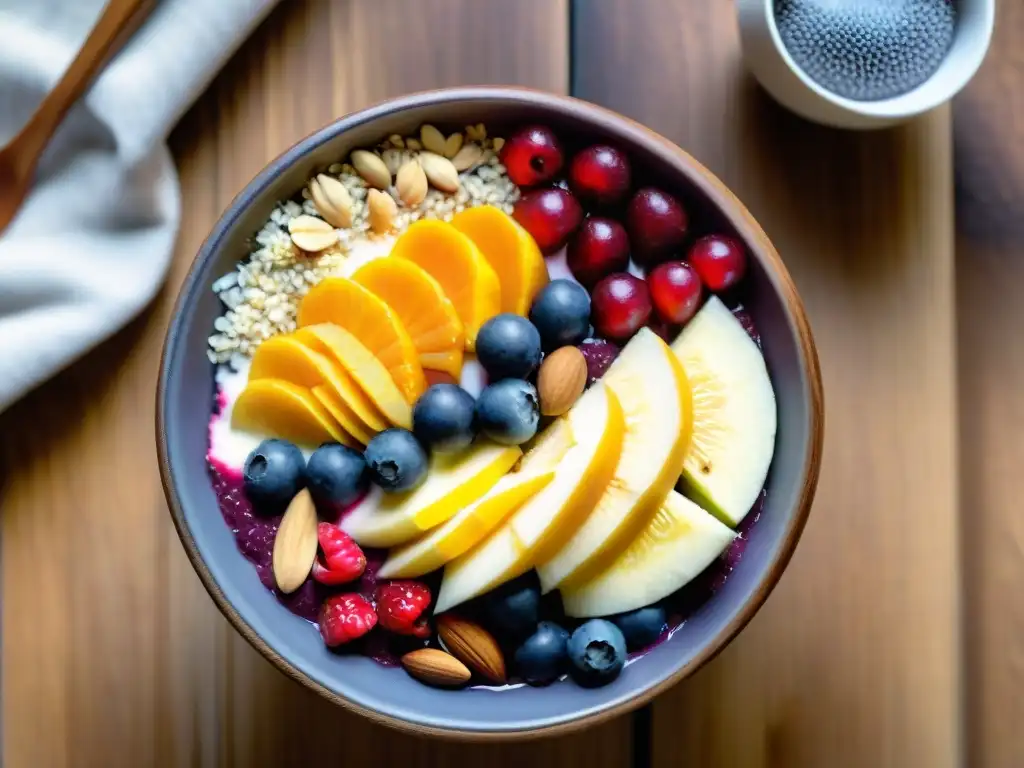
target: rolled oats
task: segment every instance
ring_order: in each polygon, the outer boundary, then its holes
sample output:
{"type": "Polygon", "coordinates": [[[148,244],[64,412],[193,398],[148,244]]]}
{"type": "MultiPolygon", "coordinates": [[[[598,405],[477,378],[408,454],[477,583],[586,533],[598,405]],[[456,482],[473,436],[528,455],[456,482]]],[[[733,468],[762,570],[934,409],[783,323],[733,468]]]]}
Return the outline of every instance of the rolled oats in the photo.
{"type": "Polygon", "coordinates": [[[295,331],[298,304],[311,287],[341,267],[353,245],[380,231],[371,227],[369,199],[377,199],[376,208],[387,207],[392,215],[390,226],[399,231],[424,218],[446,220],[462,210],[490,202],[510,214],[520,193],[496,155],[503,143],[501,138],[488,139],[485,126],[478,124],[446,138],[434,126],[424,126],[430,145],[423,140],[423,130],[418,137],[390,136],[380,144],[380,154],[359,149],[340,162],[330,163],[325,172],[314,176],[302,194],[275,205],[262,229],[254,235],[249,257],[214,282],[213,288],[226,309],[215,321],[206,356],[214,363],[240,369],[262,341],[276,334],[295,331]],[[394,178],[407,163],[431,154],[443,163],[439,185],[433,178],[422,199],[402,194],[405,184],[394,178]],[[326,212],[319,206],[317,186],[328,186],[336,199],[348,195],[352,204],[350,225],[338,226],[337,211],[326,212]],[[315,253],[299,249],[289,231],[303,225],[321,233],[333,232],[334,241],[315,253]]]}

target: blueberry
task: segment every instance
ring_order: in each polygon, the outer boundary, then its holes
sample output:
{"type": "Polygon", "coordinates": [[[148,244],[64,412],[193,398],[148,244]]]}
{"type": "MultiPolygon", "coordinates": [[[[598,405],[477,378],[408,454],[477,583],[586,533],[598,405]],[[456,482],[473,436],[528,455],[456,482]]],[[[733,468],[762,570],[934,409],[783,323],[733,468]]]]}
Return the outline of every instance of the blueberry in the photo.
{"type": "Polygon", "coordinates": [[[485,388],[477,400],[476,409],[476,418],[481,431],[496,442],[508,445],[519,445],[533,437],[537,430],[539,419],[538,393],[535,387],[527,382],[516,379],[504,379],[485,388]]]}
{"type": "Polygon", "coordinates": [[[489,593],[485,600],[484,609],[488,624],[498,634],[518,642],[530,636],[537,628],[540,612],[541,599],[539,581],[535,573],[531,572],[504,584],[489,593]]]}
{"type": "Polygon", "coordinates": [[[506,378],[515,378],[526,379],[539,366],[542,354],[540,333],[530,321],[518,315],[507,313],[490,318],[481,328],[476,339],[475,349],[478,360],[487,372],[491,381],[495,381],[506,378]]]}
{"type": "Polygon", "coordinates": [[[439,383],[430,387],[417,401],[413,410],[413,432],[418,439],[432,450],[442,453],[457,452],[469,446],[476,434],[475,419],[475,401],[468,392],[455,384],[439,383]]]}
{"type": "Polygon", "coordinates": [[[575,345],[587,338],[590,328],[591,303],[589,294],[580,284],[567,279],[557,279],[550,282],[535,298],[529,313],[529,319],[538,330],[541,337],[544,350],[549,351],[568,345],[575,345]]]}
{"type": "Polygon", "coordinates": [[[427,467],[427,455],[422,446],[410,431],[399,428],[390,428],[374,436],[366,448],[364,455],[371,480],[385,490],[390,492],[409,491],[420,485],[426,477],[427,467]]]}
{"type": "Polygon", "coordinates": [[[592,619],[576,629],[570,638],[568,645],[571,675],[581,685],[587,687],[596,687],[608,684],[617,678],[624,666],[626,658],[626,643],[621,631],[611,622],[601,619],[592,619]]]}
{"type": "Polygon", "coordinates": [[[307,464],[307,485],[315,503],[320,509],[332,509],[349,506],[360,498],[367,490],[369,483],[366,461],[361,453],[338,443],[325,443],[313,452],[307,464]]]}
{"type": "Polygon", "coordinates": [[[535,633],[531,636],[515,651],[514,658],[517,672],[528,684],[541,686],[550,684],[559,678],[568,668],[568,653],[567,646],[570,636],[566,630],[552,622],[545,621],[540,623],[535,633]]]}
{"type": "Polygon", "coordinates": [[[620,629],[630,650],[636,650],[648,647],[658,640],[667,623],[666,611],[660,606],[652,605],[629,612],[610,617],[608,619],[620,629]]]}
{"type": "Polygon", "coordinates": [[[263,441],[246,459],[243,470],[243,480],[245,494],[254,507],[267,514],[281,513],[287,505],[304,486],[306,465],[305,459],[298,447],[287,441],[279,439],[269,439],[263,441]]]}

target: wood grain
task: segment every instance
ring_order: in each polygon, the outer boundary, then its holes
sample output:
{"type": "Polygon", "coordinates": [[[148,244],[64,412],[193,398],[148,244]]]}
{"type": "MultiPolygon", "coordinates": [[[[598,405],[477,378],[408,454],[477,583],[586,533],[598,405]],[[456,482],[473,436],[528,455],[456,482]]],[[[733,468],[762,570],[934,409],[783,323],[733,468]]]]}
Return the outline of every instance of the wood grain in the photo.
{"type": "Polygon", "coordinates": [[[951,141],[949,111],[941,110],[902,128],[870,134],[843,133],[808,124],[777,108],[742,71],[732,8],[730,3],[579,0],[574,12],[574,94],[615,108],[674,139],[723,178],[758,218],[788,264],[807,305],[823,366],[827,410],[825,456],[815,508],[791,566],[773,596],[745,632],[716,661],[654,703],[652,755],[657,766],[954,766],[960,761],[959,597],[951,141]]]}
{"type": "Polygon", "coordinates": [[[377,0],[370,2],[316,0],[282,4],[253,35],[175,131],[172,142],[182,181],[184,221],[167,289],[143,318],[0,417],[0,459],[4,481],[2,532],[3,620],[3,764],[10,767],[65,766],[459,765],[620,766],[629,761],[629,720],[623,718],[589,734],[509,747],[432,744],[369,725],[286,679],[231,630],[201,587],[170,524],[157,476],[152,420],[157,362],[173,297],[198,246],[221,210],[258,169],[292,142],[339,115],[388,96],[429,87],[480,82],[519,83],[562,92],[568,85],[568,13],[564,0],[377,0]]]}
{"type": "Polygon", "coordinates": [[[1024,711],[1024,605],[1019,596],[1024,579],[1024,522],[1019,509],[1024,490],[1019,466],[1024,434],[1024,350],[1020,338],[1024,322],[1024,216],[1024,56],[1018,43],[1024,33],[1024,4],[1002,2],[996,32],[987,62],[954,104],[956,184],[957,266],[956,272],[959,349],[959,415],[961,450],[961,525],[965,566],[964,638],[966,642],[968,765],[984,768],[1024,765],[1024,741],[1019,730],[1024,711]]]}

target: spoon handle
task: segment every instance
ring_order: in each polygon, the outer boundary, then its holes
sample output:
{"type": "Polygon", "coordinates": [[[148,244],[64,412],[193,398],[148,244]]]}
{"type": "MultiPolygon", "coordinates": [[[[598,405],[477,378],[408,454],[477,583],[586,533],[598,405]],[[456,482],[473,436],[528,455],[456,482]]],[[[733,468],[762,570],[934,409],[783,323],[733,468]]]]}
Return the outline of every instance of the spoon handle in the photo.
{"type": "Polygon", "coordinates": [[[85,42],[59,81],[43,100],[16,140],[27,157],[35,158],[43,149],[69,109],[81,95],[137,12],[151,0],[109,0],[85,42]]]}

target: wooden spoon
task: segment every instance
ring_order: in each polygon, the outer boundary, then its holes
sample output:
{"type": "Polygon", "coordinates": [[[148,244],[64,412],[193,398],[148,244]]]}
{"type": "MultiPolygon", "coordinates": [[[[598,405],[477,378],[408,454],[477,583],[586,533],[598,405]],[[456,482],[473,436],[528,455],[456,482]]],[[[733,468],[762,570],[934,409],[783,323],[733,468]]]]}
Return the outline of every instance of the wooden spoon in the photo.
{"type": "Polygon", "coordinates": [[[110,52],[127,39],[126,30],[137,12],[152,0],[109,0],[106,6],[82,47],[58,83],[44,99],[22,130],[0,152],[0,234],[6,228],[17,212],[29,189],[40,156],[68,110],[82,94],[110,52]]]}

